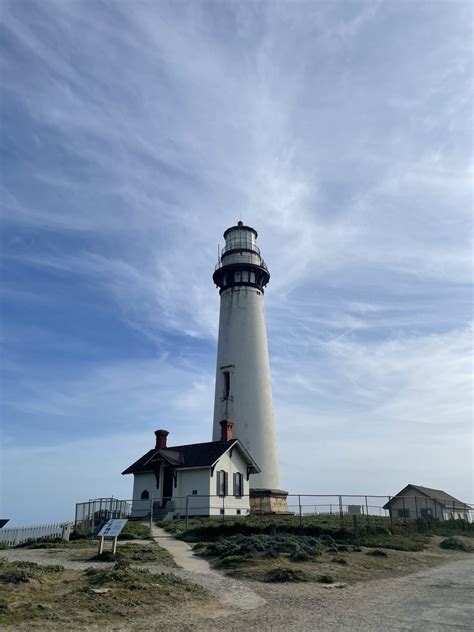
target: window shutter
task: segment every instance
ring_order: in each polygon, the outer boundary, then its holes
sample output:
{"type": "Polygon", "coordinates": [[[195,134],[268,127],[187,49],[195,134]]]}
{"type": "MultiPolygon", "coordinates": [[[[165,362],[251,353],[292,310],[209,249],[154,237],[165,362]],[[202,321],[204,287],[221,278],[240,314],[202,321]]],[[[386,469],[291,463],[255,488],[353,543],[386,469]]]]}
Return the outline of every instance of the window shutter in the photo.
{"type": "Polygon", "coordinates": [[[236,496],[237,496],[237,475],[235,472],[233,475],[233,495],[236,496]]]}
{"type": "Polygon", "coordinates": [[[226,472],[224,472],[224,496],[227,496],[228,494],[228,473],[226,472]]]}
{"type": "Polygon", "coordinates": [[[216,495],[219,496],[220,494],[220,484],[221,472],[219,471],[217,472],[216,483],[216,495]]]}

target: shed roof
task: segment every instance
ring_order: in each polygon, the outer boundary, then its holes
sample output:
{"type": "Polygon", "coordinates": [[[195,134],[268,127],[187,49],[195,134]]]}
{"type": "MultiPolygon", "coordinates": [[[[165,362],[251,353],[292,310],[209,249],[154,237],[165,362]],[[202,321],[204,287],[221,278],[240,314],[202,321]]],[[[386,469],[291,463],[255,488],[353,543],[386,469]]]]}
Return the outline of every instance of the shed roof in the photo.
{"type": "Polygon", "coordinates": [[[432,498],[445,506],[452,507],[454,502],[454,508],[470,509],[469,505],[457,499],[451,495],[441,490],[426,487],[412,484],[409,484],[399,492],[386,503],[383,508],[388,509],[398,497],[409,495],[410,490],[415,490],[427,497],[432,498]]]}
{"type": "Polygon", "coordinates": [[[146,453],[135,462],[122,472],[122,474],[135,474],[152,470],[151,462],[164,461],[176,468],[211,467],[224,454],[233,447],[237,446],[248,464],[252,469],[251,473],[259,473],[260,469],[249,453],[243,446],[238,439],[233,439],[226,442],[217,441],[179,446],[162,449],[153,448],[146,453]]]}

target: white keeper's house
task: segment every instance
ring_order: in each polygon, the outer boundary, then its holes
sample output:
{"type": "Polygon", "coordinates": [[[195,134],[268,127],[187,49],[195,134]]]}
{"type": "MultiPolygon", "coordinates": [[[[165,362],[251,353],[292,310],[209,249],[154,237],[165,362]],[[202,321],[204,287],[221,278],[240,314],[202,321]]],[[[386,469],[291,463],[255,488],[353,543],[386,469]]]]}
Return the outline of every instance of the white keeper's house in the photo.
{"type": "Polygon", "coordinates": [[[149,516],[152,510],[154,517],[168,519],[188,516],[246,515],[250,512],[249,493],[249,475],[260,473],[260,468],[238,438],[233,438],[233,423],[225,419],[221,423],[221,436],[219,440],[210,442],[167,447],[168,430],[156,430],[156,445],[121,473],[125,475],[130,474],[134,475],[132,510],[131,518],[141,518],[149,516]]]}

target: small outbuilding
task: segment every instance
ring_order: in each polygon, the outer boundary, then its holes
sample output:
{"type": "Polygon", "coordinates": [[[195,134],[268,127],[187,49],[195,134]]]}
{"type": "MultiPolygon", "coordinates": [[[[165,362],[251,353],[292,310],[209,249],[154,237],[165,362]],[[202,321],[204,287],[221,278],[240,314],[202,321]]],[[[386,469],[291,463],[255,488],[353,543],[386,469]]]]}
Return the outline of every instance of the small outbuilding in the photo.
{"type": "Polygon", "coordinates": [[[425,487],[418,485],[409,484],[393,497],[384,505],[384,509],[389,511],[393,520],[401,520],[421,518],[435,518],[440,520],[461,519],[471,522],[471,506],[457,499],[444,491],[425,487]]]}
{"type": "Polygon", "coordinates": [[[121,473],[134,475],[132,510],[131,518],[146,518],[152,513],[155,518],[168,519],[186,516],[246,515],[250,512],[249,491],[249,476],[260,472],[260,468],[239,440],[233,437],[233,423],[225,419],[221,423],[221,437],[219,441],[167,447],[168,430],[157,430],[155,446],[121,473]]]}

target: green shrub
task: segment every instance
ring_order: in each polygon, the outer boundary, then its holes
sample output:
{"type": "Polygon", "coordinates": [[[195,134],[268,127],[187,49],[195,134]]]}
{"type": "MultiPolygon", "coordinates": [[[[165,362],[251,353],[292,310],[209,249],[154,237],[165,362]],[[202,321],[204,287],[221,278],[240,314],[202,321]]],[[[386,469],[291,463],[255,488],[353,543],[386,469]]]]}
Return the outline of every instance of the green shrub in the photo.
{"type": "Polygon", "coordinates": [[[31,579],[42,581],[45,575],[52,573],[58,573],[63,571],[65,567],[58,565],[48,565],[42,566],[32,562],[20,561],[15,561],[11,562],[2,559],[0,562],[0,583],[5,584],[11,583],[16,584],[26,582],[31,579]]]}
{"type": "Polygon", "coordinates": [[[265,574],[264,581],[269,582],[303,582],[308,581],[307,576],[301,571],[283,567],[279,567],[274,569],[270,570],[265,574]]]}
{"type": "Polygon", "coordinates": [[[368,555],[375,557],[388,557],[388,553],[385,551],[377,549],[367,552],[367,556],[368,555]]]}
{"type": "Polygon", "coordinates": [[[330,584],[334,583],[334,580],[332,576],[326,574],[320,576],[317,581],[320,583],[326,584],[330,584]]]}
{"type": "Polygon", "coordinates": [[[286,556],[299,561],[306,561],[321,555],[323,548],[323,543],[317,538],[302,536],[282,535],[272,536],[260,534],[248,536],[238,535],[226,537],[206,544],[200,543],[198,549],[201,555],[222,559],[231,556],[236,556],[245,560],[260,558],[274,558],[286,556]]]}
{"type": "Polygon", "coordinates": [[[219,566],[224,567],[233,567],[243,564],[248,560],[244,557],[239,555],[228,555],[220,558],[219,562],[219,566]]]}
{"type": "Polygon", "coordinates": [[[439,546],[444,549],[465,551],[466,552],[472,552],[473,548],[470,544],[463,541],[458,538],[454,537],[450,537],[440,542],[439,546]]]}
{"type": "Polygon", "coordinates": [[[346,559],[340,557],[336,557],[332,559],[333,564],[334,563],[337,563],[341,565],[347,565],[348,563],[346,559]]]}

